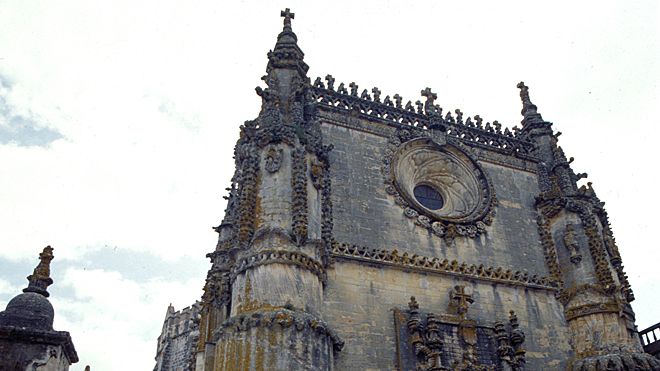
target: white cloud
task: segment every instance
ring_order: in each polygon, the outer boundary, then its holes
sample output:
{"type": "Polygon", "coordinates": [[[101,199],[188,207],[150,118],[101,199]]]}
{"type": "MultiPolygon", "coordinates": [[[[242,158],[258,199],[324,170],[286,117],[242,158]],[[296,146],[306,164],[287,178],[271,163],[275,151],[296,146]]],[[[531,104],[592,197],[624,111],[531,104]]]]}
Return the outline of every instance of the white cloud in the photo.
{"type": "Polygon", "coordinates": [[[149,280],[145,282],[136,282],[125,278],[117,271],[87,270],[68,268],[59,285],[74,291],[74,297],[52,297],[51,300],[56,310],[54,329],[70,331],[81,361],[72,370],[82,369],[86,364],[97,370],[144,370],[153,368],[156,349],[156,339],[160,333],[167,306],[171,301],[178,310],[189,305],[200,297],[201,283],[196,278],[183,282],[160,280],[149,280]]]}
{"type": "Polygon", "coordinates": [[[4,279],[0,278],[0,297],[8,297],[8,300],[0,300],[0,307],[3,311],[10,299],[12,297],[21,292],[18,287],[14,286],[8,281],[4,279]]]}

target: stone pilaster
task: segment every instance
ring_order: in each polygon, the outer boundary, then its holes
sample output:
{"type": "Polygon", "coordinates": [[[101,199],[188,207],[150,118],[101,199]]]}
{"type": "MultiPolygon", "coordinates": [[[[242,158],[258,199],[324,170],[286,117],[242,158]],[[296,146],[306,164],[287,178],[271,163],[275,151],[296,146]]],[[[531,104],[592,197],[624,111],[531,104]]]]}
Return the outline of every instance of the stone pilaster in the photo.
{"type": "MultiPolygon", "coordinates": [[[[284,27],[273,50],[268,55],[267,75],[262,78],[268,87],[256,89],[263,102],[258,119],[244,123],[235,151],[236,173],[230,193],[227,214],[231,216],[231,227],[220,225],[221,241],[212,259],[224,255],[222,268],[216,269],[229,285],[221,290],[226,312],[212,320],[211,310],[206,316],[206,339],[214,348],[213,365],[206,364],[204,369],[225,370],[241,369],[258,370],[281,369],[304,370],[328,370],[332,368],[334,352],[341,349],[342,343],[320,316],[326,274],[329,219],[330,210],[327,153],[330,149],[322,145],[319,128],[314,115],[315,102],[309,97],[308,91],[311,86],[306,74],[308,68],[291,27],[292,14],[288,9],[282,12],[284,27]]],[[[211,277],[207,286],[217,285],[218,278],[211,277]]]]}

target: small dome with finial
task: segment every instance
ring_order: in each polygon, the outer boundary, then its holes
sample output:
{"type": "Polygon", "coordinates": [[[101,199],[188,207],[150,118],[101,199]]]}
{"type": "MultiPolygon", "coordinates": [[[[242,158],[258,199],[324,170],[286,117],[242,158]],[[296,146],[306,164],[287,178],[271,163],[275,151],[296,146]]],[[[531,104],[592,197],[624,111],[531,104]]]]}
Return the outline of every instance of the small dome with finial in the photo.
{"type": "Polygon", "coordinates": [[[34,270],[33,274],[27,277],[29,284],[23,293],[10,300],[4,312],[0,312],[0,326],[9,326],[45,330],[53,330],[53,325],[54,311],[53,307],[47,298],[49,294],[45,289],[53,282],[50,276],[50,262],[53,258],[53,247],[47,246],[40,254],[40,262],[34,270]]]}

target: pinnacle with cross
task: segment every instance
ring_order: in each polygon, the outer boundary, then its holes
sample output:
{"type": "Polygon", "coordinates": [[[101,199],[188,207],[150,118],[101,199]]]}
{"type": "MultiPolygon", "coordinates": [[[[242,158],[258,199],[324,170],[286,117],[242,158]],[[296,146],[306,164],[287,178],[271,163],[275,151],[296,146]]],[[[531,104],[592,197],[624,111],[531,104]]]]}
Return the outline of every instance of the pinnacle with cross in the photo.
{"type": "Polygon", "coordinates": [[[436,105],[435,107],[434,102],[437,98],[437,94],[432,92],[430,87],[428,87],[421,91],[421,95],[427,98],[424,104],[424,109],[427,115],[432,115],[437,113],[436,105]]]}
{"type": "Polygon", "coordinates": [[[295,13],[292,13],[289,8],[284,9],[286,10],[281,11],[281,17],[285,18],[284,19],[284,27],[287,28],[287,26],[290,30],[291,26],[291,19],[294,19],[295,17],[295,13]]]}
{"type": "Polygon", "coordinates": [[[520,90],[520,95],[523,107],[521,113],[524,117],[523,121],[523,126],[532,123],[541,123],[544,121],[539,113],[538,113],[536,105],[532,103],[529,94],[529,87],[527,86],[522,81],[516,85],[520,90]]]}

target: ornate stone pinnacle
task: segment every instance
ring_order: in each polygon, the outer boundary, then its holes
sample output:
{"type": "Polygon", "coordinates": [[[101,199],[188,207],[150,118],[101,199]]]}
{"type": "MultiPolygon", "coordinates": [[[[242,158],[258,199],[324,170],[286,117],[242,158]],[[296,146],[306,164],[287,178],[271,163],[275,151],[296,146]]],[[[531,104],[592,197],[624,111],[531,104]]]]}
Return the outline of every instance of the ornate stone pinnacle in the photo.
{"type": "Polygon", "coordinates": [[[291,21],[295,16],[288,8],[280,12],[284,20],[284,26],[282,31],[278,36],[276,44],[273,50],[268,53],[269,63],[267,67],[267,74],[274,68],[285,69],[297,69],[301,77],[306,78],[306,73],[309,68],[303,60],[304,54],[297,44],[297,37],[292,30],[291,21]]]}
{"type": "Polygon", "coordinates": [[[418,310],[419,308],[419,306],[417,302],[415,297],[413,296],[411,296],[410,301],[408,304],[409,308],[412,310],[418,310]]]}
{"type": "Polygon", "coordinates": [[[23,292],[34,292],[42,295],[48,297],[47,287],[53,283],[53,281],[50,277],[50,263],[54,257],[53,254],[53,248],[47,245],[39,255],[40,262],[34,270],[32,275],[28,276],[27,278],[29,282],[28,287],[23,290],[23,292]]]}
{"type": "Polygon", "coordinates": [[[523,126],[527,126],[529,124],[536,124],[543,123],[544,121],[540,114],[537,111],[537,106],[532,103],[529,94],[529,88],[522,81],[517,84],[517,86],[520,90],[520,95],[523,106],[521,113],[523,116],[523,121],[522,119],[523,126]]]}

